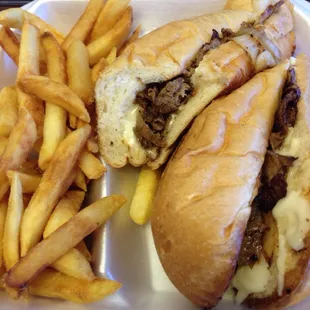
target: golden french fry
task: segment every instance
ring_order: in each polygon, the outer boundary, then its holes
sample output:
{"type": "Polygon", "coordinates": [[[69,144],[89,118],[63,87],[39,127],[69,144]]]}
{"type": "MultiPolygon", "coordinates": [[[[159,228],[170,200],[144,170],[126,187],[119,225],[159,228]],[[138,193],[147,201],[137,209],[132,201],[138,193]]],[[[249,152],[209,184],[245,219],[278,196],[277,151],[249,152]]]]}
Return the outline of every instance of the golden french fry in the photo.
{"type": "Polygon", "coordinates": [[[42,138],[43,134],[44,116],[44,108],[42,100],[35,96],[24,93],[21,89],[17,87],[16,90],[18,100],[19,108],[24,108],[31,113],[32,117],[36,124],[37,132],[37,138],[38,140],[42,138]]]}
{"type": "Polygon", "coordinates": [[[68,83],[69,87],[81,98],[85,105],[89,105],[93,102],[94,92],[94,86],[91,77],[91,70],[89,66],[89,58],[88,51],[86,47],[82,41],[78,40],[74,40],[71,44],[67,49],[67,61],[68,83]]]}
{"type": "MultiPolygon", "coordinates": [[[[48,102],[46,102],[45,111],[45,115],[43,131],[43,142],[39,156],[39,167],[45,171],[54,154],[59,144],[66,136],[66,127],[67,113],[63,108],[48,102]]],[[[47,65],[47,72],[49,77],[54,80],[61,83],[66,84],[67,80],[66,67],[66,60],[64,52],[57,41],[51,33],[44,33],[41,38],[46,57],[47,65]]]]}
{"type": "Polygon", "coordinates": [[[105,222],[116,212],[123,206],[126,201],[125,196],[113,195],[101,199],[84,209],[42,241],[30,251],[11,269],[8,272],[4,279],[5,285],[19,292],[27,287],[30,281],[34,279],[38,274],[78,244],[88,235],[105,222]]]}
{"type": "Polygon", "coordinates": [[[19,80],[19,84],[24,91],[31,94],[35,95],[41,99],[61,107],[86,122],[90,122],[90,118],[82,100],[69,87],[64,84],[42,76],[26,76],[19,80]]]}
{"type": "Polygon", "coordinates": [[[7,191],[9,187],[9,181],[6,174],[7,170],[14,170],[19,168],[26,161],[29,154],[36,140],[37,136],[36,125],[30,113],[26,109],[20,108],[18,120],[16,124],[12,130],[9,138],[7,146],[1,158],[0,165],[0,201],[7,191]]]}
{"type": "Polygon", "coordinates": [[[70,128],[74,129],[78,128],[77,127],[78,120],[77,117],[71,114],[69,114],[69,122],[70,128]]]}
{"type": "Polygon", "coordinates": [[[14,62],[17,66],[18,65],[19,57],[20,42],[19,41],[11,30],[10,28],[2,26],[0,30],[0,45],[7,54],[14,62]]]}
{"type": "Polygon", "coordinates": [[[7,137],[9,136],[12,129],[16,123],[17,122],[18,114],[18,103],[17,98],[16,91],[14,87],[5,87],[1,90],[0,95],[0,136],[3,137],[7,137]]]}
{"type": "Polygon", "coordinates": [[[106,58],[107,61],[109,65],[113,63],[115,60],[117,56],[117,48],[115,47],[113,47],[109,54],[106,58]]]}
{"type": "Polygon", "coordinates": [[[112,29],[102,36],[90,43],[87,47],[89,54],[90,65],[92,66],[96,64],[102,57],[106,57],[114,46],[115,47],[120,48],[127,38],[129,34],[132,23],[132,8],[128,7],[122,17],[112,29]]]}
{"type": "Polygon", "coordinates": [[[39,29],[41,33],[43,33],[47,31],[52,33],[60,44],[64,40],[63,35],[60,34],[60,33],[47,23],[38,17],[31,13],[21,9],[17,8],[11,8],[13,9],[8,9],[1,12],[0,13],[0,25],[6,26],[10,28],[14,28],[22,30],[23,24],[26,22],[33,25],[39,29]]]}
{"type": "Polygon", "coordinates": [[[135,41],[139,38],[141,32],[141,28],[142,28],[140,24],[134,31],[133,33],[127,41],[121,48],[122,49],[120,49],[118,54],[121,55],[127,46],[134,42],[135,41]]]}
{"type": "Polygon", "coordinates": [[[7,170],[7,176],[9,180],[10,184],[12,184],[13,178],[15,174],[18,174],[20,181],[22,185],[22,189],[23,193],[28,194],[32,194],[35,192],[39,185],[42,177],[41,175],[37,173],[33,174],[30,174],[22,172],[17,172],[9,170],[8,172],[7,170]]]}
{"type": "MultiPolygon", "coordinates": [[[[43,237],[46,238],[57,229],[77,214],[85,197],[85,193],[81,191],[68,191],[64,197],[60,201],[49,219],[44,231],[43,237]]],[[[72,249],[52,264],[52,267],[59,271],[63,273],[80,279],[84,279],[90,281],[94,280],[95,277],[93,273],[90,265],[86,258],[77,249],[72,249]]]]}
{"type": "Polygon", "coordinates": [[[3,241],[3,253],[4,263],[7,271],[11,268],[19,261],[20,257],[20,248],[19,244],[20,230],[20,226],[21,220],[24,210],[22,190],[22,186],[19,177],[18,173],[13,173],[7,212],[3,241]]]}
{"type": "Polygon", "coordinates": [[[79,252],[83,254],[83,255],[87,260],[89,262],[93,261],[92,260],[92,256],[86,245],[84,241],[80,242],[76,247],[76,248],[79,252]]]}
{"type": "Polygon", "coordinates": [[[141,170],[136,189],[134,196],[131,203],[130,210],[130,216],[134,222],[138,224],[138,225],[142,225],[146,224],[149,220],[152,212],[153,202],[160,176],[159,170],[151,170],[149,167],[143,166],[141,170]]]}
{"type": "Polygon", "coordinates": [[[80,40],[84,42],[94,25],[102,9],[104,4],[102,0],[90,0],[88,5],[86,9],[80,18],[77,22],[73,27],[70,32],[65,39],[62,45],[65,50],[70,46],[72,42],[76,39],[80,40]]]}
{"type": "Polygon", "coordinates": [[[81,189],[85,192],[87,191],[87,185],[85,175],[81,169],[79,167],[78,172],[75,178],[74,182],[77,187],[81,189]]]}
{"type": "Polygon", "coordinates": [[[105,58],[104,57],[99,60],[99,61],[92,69],[91,74],[93,83],[95,84],[98,78],[101,73],[109,64],[105,58]]]}
{"type": "Polygon", "coordinates": [[[50,269],[48,269],[43,272],[33,281],[29,287],[29,294],[52,298],[58,298],[81,304],[90,303],[102,300],[103,298],[116,292],[121,286],[121,284],[115,281],[106,279],[96,279],[91,282],[74,278],[50,269]]]}
{"type": "Polygon", "coordinates": [[[20,46],[19,61],[17,78],[17,82],[25,75],[40,75],[40,33],[37,27],[32,25],[27,22],[25,22],[22,28],[22,33],[20,46]]]}
{"type": "Polygon", "coordinates": [[[99,147],[97,142],[93,136],[91,136],[88,140],[86,146],[87,144],[87,150],[92,153],[97,154],[95,153],[99,153],[99,147]]]}
{"type": "Polygon", "coordinates": [[[130,0],[108,0],[105,5],[103,9],[98,17],[94,26],[92,30],[90,38],[90,42],[91,42],[107,33],[108,31],[112,29],[125,12],[130,2],[130,0]]]}
{"type": "Polygon", "coordinates": [[[43,237],[46,238],[57,229],[64,224],[79,212],[80,209],[85,196],[85,192],[76,190],[74,191],[68,191],[65,195],[59,202],[55,208],[48,221],[46,225],[44,230],[43,237]]]}
{"type": "Polygon", "coordinates": [[[6,137],[0,137],[0,156],[3,154],[6,147],[8,143],[8,138],[6,137]]]}
{"type": "Polygon", "coordinates": [[[27,208],[25,211],[22,221],[21,230],[21,255],[23,256],[40,241],[46,224],[59,199],[66,191],[73,181],[76,176],[71,174],[75,166],[79,156],[86,143],[91,131],[90,127],[88,125],[69,134],[59,145],[48,167],[43,175],[42,179],[27,208]]]}
{"type": "Polygon", "coordinates": [[[86,150],[84,150],[81,155],[79,159],[79,166],[84,173],[87,177],[89,179],[97,179],[101,177],[106,171],[106,168],[104,164],[100,162],[101,161],[90,152],[86,150]]]}
{"type": "MultiPolygon", "coordinates": [[[[2,242],[4,234],[4,230],[6,218],[8,203],[7,199],[5,197],[0,203],[0,241],[1,239],[0,246],[0,279],[2,275],[1,272],[3,265],[3,242],[2,242]]],[[[4,271],[6,270],[3,267],[4,271]]]]}

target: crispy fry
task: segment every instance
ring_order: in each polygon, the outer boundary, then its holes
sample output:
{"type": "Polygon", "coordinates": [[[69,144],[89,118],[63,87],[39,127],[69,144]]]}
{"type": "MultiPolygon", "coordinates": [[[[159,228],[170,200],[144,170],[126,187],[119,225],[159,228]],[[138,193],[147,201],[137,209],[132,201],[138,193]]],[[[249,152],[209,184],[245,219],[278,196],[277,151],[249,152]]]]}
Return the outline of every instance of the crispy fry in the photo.
{"type": "MultiPolygon", "coordinates": [[[[61,200],[56,207],[49,220],[45,228],[43,236],[46,238],[53,232],[77,214],[85,197],[85,193],[81,191],[69,191],[61,200]]],[[[80,279],[84,279],[90,281],[94,280],[95,277],[93,273],[90,265],[86,258],[77,249],[72,249],[56,261],[52,265],[55,269],[63,273],[80,279]]]]}
{"type": "Polygon", "coordinates": [[[59,298],[82,304],[96,302],[111,294],[115,293],[121,286],[121,284],[115,281],[106,279],[97,279],[91,282],[77,279],[58,272],[51,269],[47,269],[34,280],[29,287],[29,293],[33,295],[55,298],[59,298]]]}
{"type": "Polygon", "coordinates": [[[12,129],[17,121],[18,113],[18,103],[17,98],[16,91],[14,87],[5,87],[1,90],[0,95],[0,136],[4,137],[8,137],[9,136],[12,129]]]}
{"type": "Polygon", "coordinates": [[[79,159],[79,166],[84,173],[87,177],[89,179],[97,179],[101,177],[106,171],[106,168],[104,164],[100,162],[101,161],[90,152],[86,150],[84,150],[79,159]]]}
{"type": "Polygon", "coordinates": [[[56,205],[59,199],[71,184],[69,181],[72,182],[76,175],[72,176],[72,172],[81,152],[84,147],[91,130],[88,125],[69,134],[59,145],[48,167],[43,176],[38,188],[34,194],[24,214],[21,227],[21,255],[25,256],[27,252],[37,244],[42,236],[44,229],[49,217],[56,205]],[[71,181],[69,176],[74,177],[71,181]]]}
{"type": "Polygon", "coordinates": [[[7,172],[7,176],[9,180],[10,184],[12,184],[13,178],[15,174],[18,174],[20,181],[22,185],[22,189],[23,193],[28,194],[32,194],[35,192],[38,187],[42,177],[40,174],[36,173],[34,174],[30,174],[22,172],[15,172],[10,170],[8,171],[7,172]]]}
{"type": "Polygon", "coordinates": [[[93,83],[95,84],[98,78],[101,73],[109,64],[105,58],[103,56],[99,61],[92,69],[91,74],[93,83]]]}
{"type": "Polygon", "coordinates": [[[20,230],[20,226],[21,220],[24,210],[22,190],[22,186],[19,177],[18,173],[13,173],[11,185],[10,194],[5,225],[5,228],[3,240],[3,253],[4,263],[7,271],[11,268],[19,261],[20,257],[20,248],[19,244],[20,230]]]}
{"type": "Polygon", "coordinates": [[[76,39],[80,40],[84,42],[94,25],[103,7],[103,1],[101,0],[90,0],[88,5],[86,9],[80,18],[77,22],[73,27],[70,32],[65,39],[62,45],[65,50],[70,46],[72,42],[76,39]]]}
{"type": "Polygon", "coordinates": [[[131,28],[132,22],[132,8],[128,7],[122,17],[113,28],[101,37],[90,43],[87,47],[89,53],[90,61],[90,65],[92,66],[98,62],[102,57],[106,57],[114,46],[115,47],[120,48],[127,38],[129,34],[131,28]]]}
{"type": "Polygon", "coordinates": [[[20,167],[26,160],[36,140],[37,136],[36,126],[34,121],[30,113],[25,109],[21,107],[19,114],[18,121],[14,127],[10,135],[7,146],[1,158],[0,165],[0,201],[7,191],[9,187],[9,182],[6,173],[9,170],[14,170],[20,167]]]}
{"type": "Polygon", "coordinates": [[[54,28],[38,17],[24,10],[17,8],[13,8],[11,9],[5,10],[1,12],[0,13],[0,24],[4,26],[6,26],[10,28],[22,29],[24,23],[27,22],[37,27],[40,31],[40,33],[43,33],[47,31],[52,33],[60,44],[64,39],[62,35],[56,30],[54,28]]]}
{"type": "Polygon", "coordinates": [[[121,48],[118,53],[120,55],[122,54],[126,47],[135,41],[139,38],[141,32],[141,28],[142,28],[140,24],[135,30],[128,40],[125,43],[121,48]]]}
{"type": "Polygon", "coordinates": [[[82,101],[77,94],[72,91],[69,87],[59,82],[53,80],[46,77],[40,76],[27,76],[22,78],[19,82],[20,86],[28,93],[35,95],[41,99],[61,107],[66,110],[70,113],[80,118],[86,122],[90,121],[89,115],[82,101]]]}
{"type": "Polygon", "coordinates": [[[107,33],[108,31],[112,29],[125,12],[130,2],[130,0],[108,0],[105,5],[103,9],[98,17],[94,26],[92,30],[90,38],[90,42],[91,42],[107,33]]]}
{"type": "Polygon", "coordinates": [[[94,92],[94,86],[91,77],[91,70],[89,66],[89,60],[88,51],[86,47],[82,41],[78,40],[74,40],[71,45],[67,49],[67,61],[68,83],[69,87],[81,98],[85,105],[89,105],[93,102],[94,92]]]}
{"type": "Polygon", "coordinates": [[[69,125],[71,129],[76,129],[77,127],[78,120],[77,117],[71,114],[69,114],[69,125]]]}
{"type": "Polygon", "coordinates": [[[107,61],[109,65],[113,63],[115,60],[117,56],[117,48],[115,47],[113,47],[109,54],[106,58],[107,61]]]}
{"type": "Polygon", "coordinates": [[[6,137],[0,137],[0,156],[3,154],[6,147],[8,143],[8,138],[6,137]]]}
{"type": "MultiPolygon", "coordinates": [[[[59,144],[66,136],[66,127],[67,113],[63,108],[48,102],[46,102],[43,132],[43,142],[39,156],[39,167],[45,171],[54,154],[59,144]]],[[[47,72],[49,77],[54,80],[61,83],[66,84],[67,80],[65,55],[61,47],[52,34],[48,33],[44,33],[41,38],[45,53],[47,62],[47,72]]]]}
{"type": "Polygon", "coordinates": [[[0,45],[7,54],[14,62],[17,66],[18,65],[19,59],[19,55],[20,43],[19,41],[11,30],[10,28],[6,27],[3,26],[0,30],[0,45]]]}
{"type": "Polygon", "coordinates": [[[86,146],[87,144],[87,150],[92,153],[96,154],[99,153],[99,147],[97,141],[96,142],[95,137],[91,136],[88,140],[86,146]]]}
{"type": "MultiPolygon", "coordinates": [[[[0,239],[1,241],[3,240],[6,217],[7,212],[8,202],[6,198],[4,198],[0,203],[0,239]]],[[[0,279],[1,277],[1,270],[3,266],[3,243],[4,242],[0,242],[0,279]]]]}
{"type": "Polygon", "coordinates": [[[22,28],[22,33],[20,47],[19,60],[19,64],[17,78],[17,82],[25,75],[40,75],[40,58],[39,54],[40,48],[40,34],[38,28],[32,25],[27,22],[25,22],[22,28]]]}
{"type": "Polygon", "coordinates": [[[16,90],[18,100],[19,108],[25,107],[24,108],[31,113],[32,117],[36,124],[37,132],[37,138],[38,140],[42,138],[43,134],[44,116],[44,108],[42,100],[35,96],[24,93],[21,89],[17,87],[16,90]]]}
{"type": "Polygon", "coordinates": [[[51,234],[48,238],[43,240],[35,247],[12,268],[8,272],[4,279],[5,285],[19,292],[27,287],[30,281],[34,279],[41,272],[66,253],[80,242],[102,224],[106,222],[109,218],[123,206],[126,201],[125,197],[118,195],[115,195],[103,198],[81,211],[75,216],[51,234]]]}
{"type": "Polygon", "coordinates": [[[142,225],[146,224],[149,220],[152,212],[153,202],[159,180],[160,174],[158,170],[152,170],[145,166],[143,166],[140,174],[135,193],[131,203],[130,210],[130,216],[134,222],[138,224],[138,225],[142,225]]]}
{"type": "Polygon", "coordinates": [[[92,260],[92,256],[87,247],[84,241],[80,242],[76,247],[76,248],[79,252],[80,251],[87,260],[89,262],[93,261],[92,260]]]}
{"type": "Polygon", "coordinates": [[[81,169],[79,167],[78,172],[75,178],[74,182],[77,187],[81,189],[85,192],[87,191],[87,185],[85,175],[81,169]]]}

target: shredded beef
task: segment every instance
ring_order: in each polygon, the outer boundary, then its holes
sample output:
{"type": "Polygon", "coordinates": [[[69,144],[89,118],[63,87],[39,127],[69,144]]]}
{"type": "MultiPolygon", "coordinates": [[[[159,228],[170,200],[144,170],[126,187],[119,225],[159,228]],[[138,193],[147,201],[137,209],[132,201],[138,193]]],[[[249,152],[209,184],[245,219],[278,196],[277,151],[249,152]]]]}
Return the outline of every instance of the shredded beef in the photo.
{"type": "Polygon", "coordinates": [[[288,74],[287,82],[284,88],[280,105],[278,110],[276,114],[274,127],[270,139],[270,144],[273,150],[279,149],[282,145],[288,133],[289,128],[295,126],[296,119],[297,113],[297,104],[300,98],[301,94],[300,90],[296,83],[295,70],[291,69],[288,74]]]}
{"type": "Polygon", "coordinates": [[[284,4],[284,2],[285,1],[281,0],[274,5],[269,5],[261,15],[259,19],[259,23],[261,24],[265,22],[272,14],[278,10],[278,8],[284,4]]]}
{"type": "Polygon", "coordinates": [[[260,209],[253,203],[250,218],[248,222],[246,230],[242,244],[241,249],[238,260],[238,265],[239,267],[247,265],[253,266],[258,259],[260,254],[262,250],[262,244],[263,234],[267,228],[264,222],[263,215],[260,209]]]}
{"type": "Polygon", "coordinates": [[[185,105],[194,91],[193,86],[190,81],[190,78],[207,52],[214,49],[234,36],[234,32],[224,27],[222,30],[222,39],[216,30],[213,30],[210,42],[205,44],[199,51],[189,67],[184,70],[183,74],[169,81],[162,83],[154,83],[147,85],[146,89],[138,93],[136,97],[135,103],[141,107],[140,111],[141,119],[139,119],[139,125],[136,126],[135,131],[136,135],[144,148],[149,149],[155,147],[164,147],[164,131],[172,113],[177,112],[181,105],[185,105]]]}

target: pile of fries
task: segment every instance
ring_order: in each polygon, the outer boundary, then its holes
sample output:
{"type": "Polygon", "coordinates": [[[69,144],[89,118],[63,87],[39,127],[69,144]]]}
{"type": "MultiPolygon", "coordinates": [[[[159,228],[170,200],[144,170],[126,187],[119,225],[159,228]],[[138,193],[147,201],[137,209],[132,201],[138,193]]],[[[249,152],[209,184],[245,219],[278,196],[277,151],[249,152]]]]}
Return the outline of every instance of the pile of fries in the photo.
{"type": "Polygon", "coordinates": [[[126,45],[139,37],[140,26],[128,40],[132,24],[132,9],[128,0],[108,0],[104,6],[104,0],[90,0],[86,9],[69,34],[65,37],[41,19],[21,9],[9,9],[0,13],[0,44],[6,53],[11,57],[18,67],[16,85],[2,88],[0,95],[0,240],[0,272],[2,279],[0,285],[13,299],[26,294],[65,299],[80,303],[94,302],[116,291],[121,285],[115,281],[96,278],[91,267],[91,255],[83,240],[99,226],[107,221],[125,202],[125,197],[117,195],[103,198],[80,211],[89,180],[100,178],[107,170],[99,157],[95,126],[96,118],[94,110],[94,85],[101,71],[112,62],[124,49],[126,45]],[[20,41],[15,35],[11,28],[21,30],[20,41]]]}

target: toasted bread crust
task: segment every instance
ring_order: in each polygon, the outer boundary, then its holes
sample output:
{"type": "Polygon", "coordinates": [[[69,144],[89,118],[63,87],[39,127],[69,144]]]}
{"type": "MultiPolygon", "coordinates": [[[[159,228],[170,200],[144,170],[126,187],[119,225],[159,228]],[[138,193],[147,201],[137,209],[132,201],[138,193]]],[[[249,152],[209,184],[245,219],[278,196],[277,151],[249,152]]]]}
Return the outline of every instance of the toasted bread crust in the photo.
{"type": "Polygon", "coordinates": [[[216,100],[198,116],[193,125],[165,170],[156,195],[152,220],[152,229],[156,247],[163,266],[170,279],[181,292],[194,303],[200,306],[211,307],[217,303],[227,288],[233,275],[245,228],[250,212],[250,205],[255,193],[257,182],[267,147],[268,140],[273,124],[274,114],[277,108],[281,91],[285,80],[287,67],[287,63],[259,74],[246,84],[226,97],[216,100]]]}

